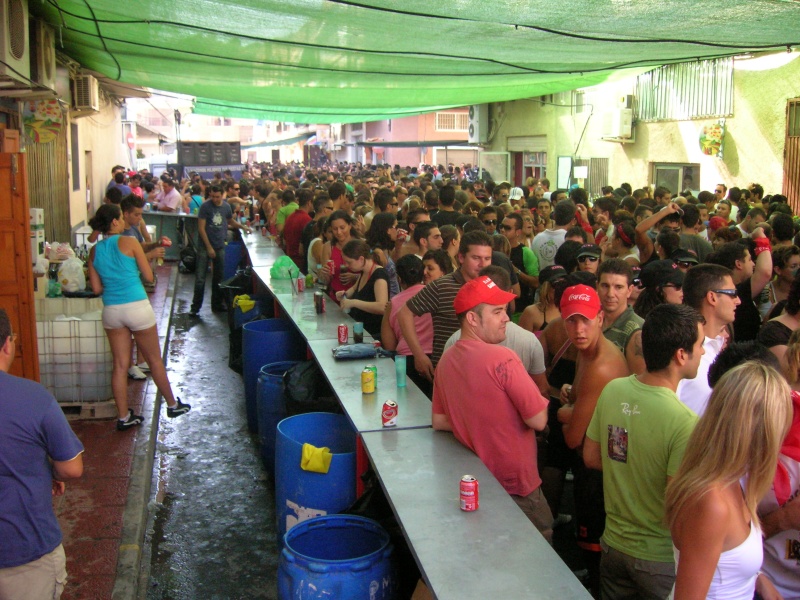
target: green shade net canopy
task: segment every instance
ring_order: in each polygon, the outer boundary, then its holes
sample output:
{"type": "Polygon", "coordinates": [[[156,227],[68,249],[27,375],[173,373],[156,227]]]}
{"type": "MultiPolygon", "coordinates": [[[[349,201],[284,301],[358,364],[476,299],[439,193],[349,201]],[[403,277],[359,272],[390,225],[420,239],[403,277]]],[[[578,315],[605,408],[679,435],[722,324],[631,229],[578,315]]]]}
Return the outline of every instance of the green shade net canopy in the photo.
{"type": "Polygon", "coordinates": [[[57,48],[84,66],[122,83],[196,96],[195,113],[307,123],[344,123],[397,118],[459,106],[534,97],[601,83],[619,75],[632,75],[663,64],[755,52],[784,50],[800,42],[800,3],[795,0],[528,0],[459,0],[443,1],[395,0],[351,2],[331,0],[172,0],[41,0],[30,2],[31,13],[56,27],[57,48]]]}

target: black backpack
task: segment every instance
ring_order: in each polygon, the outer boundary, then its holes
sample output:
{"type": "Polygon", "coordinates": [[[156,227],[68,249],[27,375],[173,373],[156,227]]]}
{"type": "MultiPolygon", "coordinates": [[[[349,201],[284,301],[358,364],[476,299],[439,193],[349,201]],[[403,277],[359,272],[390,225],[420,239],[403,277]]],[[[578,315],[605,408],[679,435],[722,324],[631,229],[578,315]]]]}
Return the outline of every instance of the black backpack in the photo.
{"type": "Polygon", "coordinates": [[[196,269],[196,252],[194,248],[190,246],[187,246],[180,251],[179,258],[179,271],[182,273],[194,273],[196,269]]]}

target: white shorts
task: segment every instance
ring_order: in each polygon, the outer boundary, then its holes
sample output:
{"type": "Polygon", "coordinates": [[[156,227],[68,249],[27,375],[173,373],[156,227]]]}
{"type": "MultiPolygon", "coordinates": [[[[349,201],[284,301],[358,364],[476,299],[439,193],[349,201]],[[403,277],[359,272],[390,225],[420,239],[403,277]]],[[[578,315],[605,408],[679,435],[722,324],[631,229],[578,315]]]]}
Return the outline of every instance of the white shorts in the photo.
{"type": "Polygon", "coordinates": [[[103,307],[102,318],[104,329],[114,329],[127,328],[131,331],[139,331],[148,329],[156,325],[155,316],[151,305],[149,299],[116,305],[107,306],[103,307]]]}

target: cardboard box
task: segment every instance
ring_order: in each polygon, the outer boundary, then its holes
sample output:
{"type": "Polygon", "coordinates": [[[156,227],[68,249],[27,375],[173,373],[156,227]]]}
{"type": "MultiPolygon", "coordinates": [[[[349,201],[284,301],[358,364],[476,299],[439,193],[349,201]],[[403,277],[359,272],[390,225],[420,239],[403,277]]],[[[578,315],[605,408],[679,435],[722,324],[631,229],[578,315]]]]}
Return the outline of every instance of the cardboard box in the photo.
{"type": "Polygon", "coordinates": [[[39,229],[44,227],[44,209],[38,208],[30,208],[30,226],[31,230],[39,229]]]}
{"type": "Polygon", "coordinates": [[[44,256],[45,244],[45,233],[43,229],[31,230],[30,238],[32,259],[32,264],[35,264],[40,256],[44,256]]]}

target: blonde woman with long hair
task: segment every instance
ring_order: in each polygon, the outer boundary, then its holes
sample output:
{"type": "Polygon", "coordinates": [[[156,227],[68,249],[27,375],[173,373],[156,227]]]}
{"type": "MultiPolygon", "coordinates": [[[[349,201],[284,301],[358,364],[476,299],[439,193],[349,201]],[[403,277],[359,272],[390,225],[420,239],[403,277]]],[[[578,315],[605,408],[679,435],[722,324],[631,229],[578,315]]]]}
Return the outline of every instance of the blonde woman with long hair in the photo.
{"type": "Polygon", "coordinates": [[[769,491],[775,474],[778,454],[792,418],[791,391],[784,378],[774,368],[747,361],[725,374],[715,386],[706,409],[689,440],[681,466],[666,490],[666,516],[671,532],[675,549],[677,573],[673,594],[675,600],[714,598],[751,600],[756,590],[766,599],[780,597],[768,579],[760,574],[763,555],[761,529],[756,511],[759,500],[769,491]]]}

